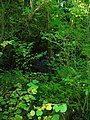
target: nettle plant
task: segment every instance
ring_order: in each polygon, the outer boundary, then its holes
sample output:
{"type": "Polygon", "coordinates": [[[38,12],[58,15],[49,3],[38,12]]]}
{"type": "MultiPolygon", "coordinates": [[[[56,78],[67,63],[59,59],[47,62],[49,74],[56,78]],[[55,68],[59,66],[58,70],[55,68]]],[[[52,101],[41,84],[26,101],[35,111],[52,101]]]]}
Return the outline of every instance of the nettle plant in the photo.
{"type": "Polygon", "coordinates": [[[34,80],[32,82],[28,83],[27,84],[25,87],[19,83],[16,84],[15,87],[14,91],[10,92],[9,94],[7,93],[4,97],[0,97],[0,101],[1,107],[0,106],[1,115],[1,119],[6,120],[24,120],[33,119],[42,120],[40,119],[47,120],[60,120],[61,115],[65,115],[63,114],[67,111],[67,107],[66,103],[57,104],[53,104],[48,102],[43,102],[42,105],[38,105],[39,102],[38,101],[36,98],[36,94],[39,94],[37,93],[38,87],[38,81],[34,80]]]}

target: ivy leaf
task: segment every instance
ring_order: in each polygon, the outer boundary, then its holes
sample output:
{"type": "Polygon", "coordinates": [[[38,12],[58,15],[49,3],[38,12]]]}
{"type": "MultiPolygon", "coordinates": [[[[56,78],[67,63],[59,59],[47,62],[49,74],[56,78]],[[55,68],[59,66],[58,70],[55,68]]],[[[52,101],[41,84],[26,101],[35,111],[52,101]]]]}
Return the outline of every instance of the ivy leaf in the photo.
{"type": "Polygon", "coordinates": [[[9,104],[11,105],[15,105],[17,103],[17,99],[16,98],[14,99],[12,98],[8,101],[10,101],[9,104]]]}
{"type": "Polygon", "coordinates": [[[16,87],[21,89],[22,87],[23,86],[19,83],[18,83],[15,85],[16,87]]]}
{"type": "Polygon", "coordinates": [[[30,95],[30,99],[32,100],[36,100],[34,96],[32,95],[30,95]]]}
{"type": "Polygon", "coordinates": [[[32,89],[34,88],[35,89],[39,88],[38,87],[38,86],[31,82],[27,84],[28,87],[32,89]]]}
{"type": "Polygon", "coordinates": [[[25,95],[24,97],[23,95],[23,99],[27,101],[27,102],[30,101],[30,96],[29,95],[25,95]]]}
{"type": "Polygon", "coordinates": [[[20,102],[19,105],[20,108],[26,110],[28,110],[27,106],[24,102],[20,102]]]}
{"type": "Polygon", "coordinates": [[[0,102],[4,101],[2,96],[1,98],[0,96],[0,102]]]}
{"type": "Polygon", "coordinates": [[[17,114],[21,114],[21,110],[19,109],[17,109],[15,113],[17,114]]]}
{"type": "Polygon", "coordinates": [[[35,111],[33,110],[31,110],[30,115],[31,116],[33,117],[35,115],[35,111]]]}
{"type": "Polygon", "coordinates": [[[37,90],[35,88],[31,90],[32,94],[36,94],[37,92],[37,90]]]}
{"type": "Polygon", "coordinates": [[[52,109],[52,105],[53,104],[49,103],[47,104],[46,105],[46,110],[51,110],[52,109]]]}
{"type": "Polygon", "coordinates": [[[52,116],[51,120],[61,120],[59,118],[59,114],[56,114],[52,116]]]}
{"type": "Polygon", "coordinates": [[[3,117],[4,120],[7,120],[8,118],[7,114],[6,116],[5,114],[3,117]]]}
{"type": "Polygon", "coordinates": [[[63,113],[67,111],[67,107],[66,103],[63,103],[63,104],[59,106],[60,112],[63,113]]]}
{"type": "Polygon", "coordinates": [[[35,84],[31,82],[26,85],[29,87],[36,85],[35,84]]]}
{"type": "Polygon", "coordinates": [[[29,112],[27,115],[29,119],[32,119],[32,117],[29,112]]]}
{"type": "Polygon", "coordinates": [[[22,120],[23,119],[22,116],[18,115],[15,115],[15,119],[13,120],[22,120]]]}
{"type": "Polygon", "coordinates": [[[66,112],[67,108],[67,105],[64,103],[60,105],[55,104],[53,107],[53,110],[55,110],[55,112],[59,112],[60,110],[61,113],[66,112]]]}
{"type": "Polygon", "coordinates": [[[12,44],[12,41],[3,41],[0,45],[3,47],[7,46],[8,44],[12,44]]]}
{"type": "Polygon", "coordinates": [[[11,97],[16,98],[19,96],[15,90],[11,95],[11,97]]]}
{"type": "Polygon", "coordinates": [[[59,112],[60,109],[58,105],[56,104],[53,106],[53,110],[55,110],[55,112],[59,112]]]}
{"type": "Polygon", "coordinates": [[[41,116],[43,114],[42,110],[38,109],[36,112],[37,117],[38,116],[41,116]]]}
{"type": "Polygon", "coordinates": [[[10,113],[8,111],[4,111],[3,114],[8,115],[10,113]]]}
{"type": "Polygon", "coordinates": [[[35,80],[31,81],[35,84],[36,84],[40,81],[35,80]]]}

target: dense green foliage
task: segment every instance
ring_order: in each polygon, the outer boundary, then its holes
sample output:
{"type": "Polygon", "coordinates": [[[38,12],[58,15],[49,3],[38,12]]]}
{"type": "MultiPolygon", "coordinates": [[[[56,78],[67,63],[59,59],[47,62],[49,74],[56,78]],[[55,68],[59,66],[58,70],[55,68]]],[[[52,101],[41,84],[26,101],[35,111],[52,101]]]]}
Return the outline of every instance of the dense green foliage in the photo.
{"type": "Polygon", "coordinates": [[[0,47],[0,120],[30,120],[28,119],[36,120],[89,120],[89,104],[88,100],[90,89],[89,80],[90,82],[90,53],[89,24],[89,10],[90,6],[88,0],[14,0],[1,0],[0,11],[1,12],[0,19],[1,26],[0,47]]]}

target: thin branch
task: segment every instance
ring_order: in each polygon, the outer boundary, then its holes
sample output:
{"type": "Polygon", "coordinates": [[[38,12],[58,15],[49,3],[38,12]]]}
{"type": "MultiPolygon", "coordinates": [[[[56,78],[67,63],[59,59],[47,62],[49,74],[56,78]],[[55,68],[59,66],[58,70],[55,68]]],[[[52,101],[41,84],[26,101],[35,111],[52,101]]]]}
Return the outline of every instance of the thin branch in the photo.
{"type": "Polygon", "coordinates": [[[32,0],[30,0],[30,6],[33,11],[33,5],[32,0]]]}
{"type": "MultiPolygon", "coordinates": [[[[30,15],[29,13],[29,20],[30,22],[33,18],[33,17],[37,11],[39,11],[44,4],[45,7],[45,3],[46,5],[49,1],[45,2],[44,1],[41,5],[37,6],[38,7],[34,10],[33,11],[30,15]]],[[[30,1],[31,1],[32,0],[30,0],[30,1]]],[[[30,4],[31,4],[31,3],[30,2],[30,4]]]]}

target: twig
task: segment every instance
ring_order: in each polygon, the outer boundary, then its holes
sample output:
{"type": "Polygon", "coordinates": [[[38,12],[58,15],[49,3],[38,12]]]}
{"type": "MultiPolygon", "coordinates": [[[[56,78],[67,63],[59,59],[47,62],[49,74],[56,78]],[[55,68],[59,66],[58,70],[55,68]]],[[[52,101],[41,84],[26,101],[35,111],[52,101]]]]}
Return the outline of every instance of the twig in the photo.
{"type": "Polygon", "coordinates": [[[29,21],[31,21],[35,13],[44,5],[48,3],[48,1],[45,3],[44,1],[41,5],[37,6],[37,8],[30,14],[29,15],[29,21]]]}

